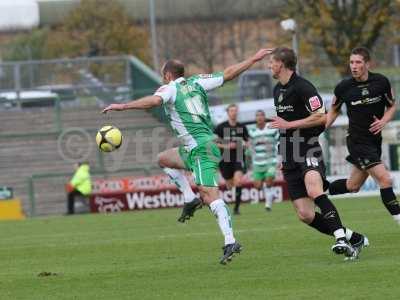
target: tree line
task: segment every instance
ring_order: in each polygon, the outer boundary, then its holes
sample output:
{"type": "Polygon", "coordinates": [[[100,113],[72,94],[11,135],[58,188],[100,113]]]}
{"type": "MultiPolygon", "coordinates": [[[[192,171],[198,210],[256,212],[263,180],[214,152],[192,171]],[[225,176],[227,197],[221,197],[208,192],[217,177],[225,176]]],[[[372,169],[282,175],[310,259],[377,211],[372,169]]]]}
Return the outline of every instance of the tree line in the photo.
{"type": "MultiPolygon", "coordinates": [[[[172,22],[158,24],[157,30],[158,38],[157,42],[161,60],[174,57],[183,60],[188,66],[204,72],[212,72],[218,67],[243,59],[258,47],[282,44],[290,45],[290,35],[279,28],[279,20],[289,17],[297,21],[299,34],[301,38],[300,55],[312,57],[316,55],[324,55],[339,74],[344,75],[348,72],[347,65],[348,53],[355,46],[362,45],[372,49],[385,37],[385,42],[400,43],[397,32],[400,28],[399,13],[400,1],[382,0],[378,1],[374,0],[283,0],[282,10],[277,12],[275,19],[266,18],[268,6],[255,15],[252,1],[248,1],[247,9],[243,9],[242,17],[226,15],[221,17],[221,12],[236,5],[236,0],[203,0],[209,12],[209,17],[205,20],[196,18],[196,11],[192,11],[193,21],[172,22]]],[[[134,23],[117,1],[99,0],[82,0],[79,5],[66,17],[62,24],[49,28],[39,28],[32,31],[16,35],[2,50],[2,60],[46,59],[83,56],[134,55],[150,65],[151,49],[148,26],[134,23]]],[[[175,9],[169,0],[164,2],[168,4],[164,9],[175,9]]]]}

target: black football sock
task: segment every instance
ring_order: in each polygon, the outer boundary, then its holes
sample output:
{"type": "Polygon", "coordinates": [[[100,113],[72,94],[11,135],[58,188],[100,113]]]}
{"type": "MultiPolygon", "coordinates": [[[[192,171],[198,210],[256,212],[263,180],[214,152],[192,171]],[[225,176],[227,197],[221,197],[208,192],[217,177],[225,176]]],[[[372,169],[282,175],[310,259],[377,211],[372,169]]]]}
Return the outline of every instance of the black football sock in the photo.
{"type": "MultiPolygon", "coordinates": [[[[320,213],[316,212],[315,215],[314,219],[309,225],[308,223],[309,226],[314,228],[320,232],[327,235],[332,236],[333,236],[333,234],[330,230],[328,224],[327,226],[326,221],[320,213]]],[[[352,245],[357,243],[361,241],[363,237],[364,236],[359,233],[351,230],[352,229],[344,228],[346,236],[346,238],[352,245]]]]}
{"type": "Polygon", "coordinates": [[[392,215],[399,215],[400,213],[400,208],[399,203],[396,198],[396,195],[394,194],[392,186],[388,188],[380,189],[381,197],[382,201],[386,208],[390,213],[392,215]]]}
{"type": "Polygon", "coordinates": [[[234,211],[237,212],[239,211],[239,207],[240,207],[242,191],[242,187],[235,187],[235,206],[234,211]]]}
{"type": "Polygon", "coordinates": [[[326,220],[323,217],[320,213],[316,212],[315,211],[315,216],[312,222],[309,224],[308,225],[313,228],[324,234],[332,236],[333,235],[332,232],[327,224],[326,220]]]}
{"type": "Polygon", "coordinates": [[[329,188],[329,194],[332,195],[336,195],[340,194],[349,193],[350,191],[348,190],[346,185],[347,179],[340,179],[330,183],[329,188]]]}
{"type": "MultiPolygon", "coordinates": [[[[313,228],[324,234],[331,236],[333,236],[333,234],[330,230],[328,224],[327,226],[326,221],[320,213],[316,212],[315,211],[315,216],[313,221],[309,224],[308,225],[313,228]]],[[[363,236],[363,235],[350,229],[344,227],[345,235],[346,233],[346,238],[352,245],[358,243],[362,240],[363,236]]]]}
{"type": "Polygon", "coordinates": [[[345,235],[339,214],[336,208],[333,204],[325,194],[322,194],[314,199],[315,203],[320,209],[323,217],[326,221],[326,223],[330,230],[335,236],[336,239],[345,237],[345,235]]]}

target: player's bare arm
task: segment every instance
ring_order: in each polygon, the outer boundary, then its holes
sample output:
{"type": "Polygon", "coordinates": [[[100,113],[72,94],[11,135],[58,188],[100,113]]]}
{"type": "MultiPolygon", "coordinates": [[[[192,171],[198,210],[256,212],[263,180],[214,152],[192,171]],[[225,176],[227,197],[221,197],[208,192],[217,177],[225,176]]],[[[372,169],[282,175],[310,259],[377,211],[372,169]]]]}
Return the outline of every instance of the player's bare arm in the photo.
{"type": "Polygon", "coordinates": [[[273,117],[271,122],[270,123],[270,128],[285,129],[297,129],[314,127],[318,126],[325,125],[326,121],[326,114],[322,113],[314,113],[312,114],[306,118],[293,121],[287,121],[282,118],[278,117],[273,117]]]}
{"type": "Polygon", "coordinates": [[[106,113],[106,112],[114,110],[115,111],[121,111],[131,109],[148,109],[153,107],[160,106],[162,103],[162,99],[160,96],[152,95],[153,96],[148,96],[126,103],[111,104],[104,109],[103,109],[102,113],[106,113]]]}
{"type": "Polygon", "coordinates": [[[233,65],[229,67],[224,70],[224,81],[229,81],[233,79],[243,72],[250,68],[252,65],[259,61],[260,61],[268,55],[272,53],[273,49],[260,49],[258,52],[251,57],[237,64],[233,65]]]}
{"type": "MultiPolygon", "coordinates": [[[[396,109],[395,101],[392,101],[392,106],[389,107],[385,112],[382,118],[380,119],[375,116],[374,117],[374,121],[370,126],[370,132],[371,132],[375,135],[380,133],[388,122],[393,119],[394,115],[395,115],[396,109]]],[[[393,96],[393,92],[392,90],[392,94],[393,96]]]]}
{"type": "Polygon", "coordinates": [[[336,96],[334,96],[332,103],[333,103],[330,110],[328,112],[326,118],[326,122],[325,127],[328,128],[333,124],[339,115],[340,113],[340,109],[338,109],[338,107],[333,104],[336,103],[336,96]]]}

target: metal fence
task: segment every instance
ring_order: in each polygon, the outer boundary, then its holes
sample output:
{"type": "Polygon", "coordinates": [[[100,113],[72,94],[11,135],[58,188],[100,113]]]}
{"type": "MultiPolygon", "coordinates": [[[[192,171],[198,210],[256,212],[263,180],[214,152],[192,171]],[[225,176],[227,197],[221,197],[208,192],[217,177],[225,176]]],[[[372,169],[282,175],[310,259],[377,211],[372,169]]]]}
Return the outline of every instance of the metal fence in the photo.
{"type": "Polygon", "coordinates": [[[84,104],[87,102],[112,100],[115,101],[123,101],[132,95],[130,58],[123,56],[116,57],[106,57],[63,59],[36,61],[30,61],[10,62],[0,63],[0,103],[4,109],[8,109],[22,107],[48,106],[53,104],[50,100],[58,96],[63,104],[71,103],[69,105],[84,104]]]}
{"type": "MultiPolygon", "coordinates": [[[[109,102],[122,102],[130,99],[134,96],[154,92],[146,87],[135,86],[133,90],[134,71],[132,69],[132,57],[126,56],[116,56],[114,57],[88,57],[69,59],[62,59],[35,61],[5,62],[0,64],[0,109],[36,106],[47,106],[52,105],[56,95],[61,101],[61,106],[80,105],[109,102]]],[[[320,92],[332,93],[335,86],[341,79],[335,70],[331,68],[325,68],[316,73],[306,73],[302,74],[316,86],[320,92]]],[[[211,102],[216,104],[238,102],[243,98],[241,96],[245,90],[238,81],[226,83],[222,88],[215,91],[211,94],[211,102]]],[[[394,91],[400,94],[400,69],[388,68],[376,70],[387,76],[391,80],[394,91]]],[[[139,80],[139,84],[143,83],[139,80]]]]}

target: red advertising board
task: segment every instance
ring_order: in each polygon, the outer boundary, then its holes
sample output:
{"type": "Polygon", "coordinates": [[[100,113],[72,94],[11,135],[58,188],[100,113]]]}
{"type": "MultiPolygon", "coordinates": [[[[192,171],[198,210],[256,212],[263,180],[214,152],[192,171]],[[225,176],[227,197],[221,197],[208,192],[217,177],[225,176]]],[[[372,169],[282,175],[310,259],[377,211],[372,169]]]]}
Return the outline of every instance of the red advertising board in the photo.
{"type": "MultiPolygon", "coordinates": [[[[156,176],[119,178],[113,179],[95,180],[93,184],[93,192],[90,198],[90,207],[92,212],[114,212],[134,210],[180,207],[184,204],[183,196],[177,189],[175,185],[171,183],[169,177],[165,175],[158,175],[156,176]]],[[[245,203],[263,201],[264,199],[263,192],[255,189],[252,182],[247,176],[243,179],[242,200],[245,203]]],[[[274,183],[273,191],[275,195],[275,201],[281,201],[288,198],[287,187],[285,181],[279,180],[274,183]]],[[[228,203],[233,201],[231,191],[226,190],[225,183],[221,180],[220,185],[221,198],[228,203]]],[[[192,187],[196,190],[190,175],[188,178],[192,183],[192,187]]]]}

